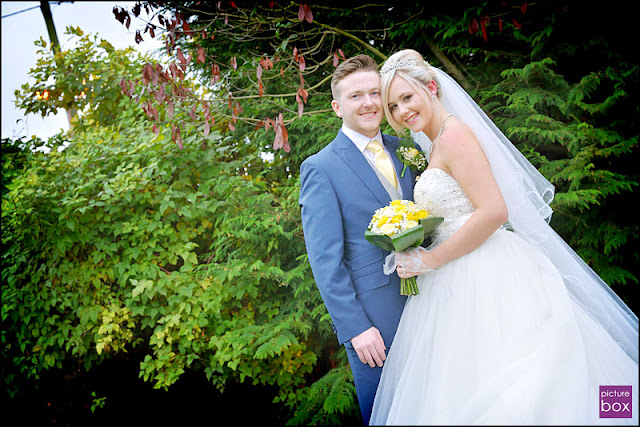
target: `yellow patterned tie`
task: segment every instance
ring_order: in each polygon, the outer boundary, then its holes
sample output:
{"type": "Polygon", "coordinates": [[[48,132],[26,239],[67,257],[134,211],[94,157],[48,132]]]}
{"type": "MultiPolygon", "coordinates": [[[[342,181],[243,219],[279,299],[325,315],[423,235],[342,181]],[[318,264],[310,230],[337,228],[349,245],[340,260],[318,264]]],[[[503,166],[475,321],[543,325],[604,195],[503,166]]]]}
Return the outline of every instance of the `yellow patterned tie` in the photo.
{"type": "Polygon", "coordinates": [[[376,140],[371,140],[365,149],[375,154],[375,166],[397,190],[397,184],[395,171],[391,160],[388,155],[385,151],[380,141],[376,140]]]}

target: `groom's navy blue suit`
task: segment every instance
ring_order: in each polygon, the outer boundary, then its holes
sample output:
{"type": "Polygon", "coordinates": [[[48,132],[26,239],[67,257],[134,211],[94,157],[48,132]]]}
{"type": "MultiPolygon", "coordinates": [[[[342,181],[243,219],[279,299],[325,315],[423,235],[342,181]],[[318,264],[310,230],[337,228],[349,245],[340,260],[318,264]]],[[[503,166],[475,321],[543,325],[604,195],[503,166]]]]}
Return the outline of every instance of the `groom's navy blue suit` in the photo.
{"type": "MultiPolygon", "coordinates": [[[[374,211],[388,204],[391,198],[363,154],[341,130],[335,140],[322,150],[304,161],[300,171],[301,180],[300,203],[305,241],[309,260],[315,280],[332,320],[339,342],[345,345],[353,374],[359,403],[365,424],[368,424],[374,399],[382,368],[372,368],[360,361],[349,340],[373,326],[379,330],[388,351],[392,343],[406,299],[400,295],[400,280],[396,273],[386,276],[383,271],[383,262],[388,253],[370,243],[363,237],[374,211]]],[[[416,175],[407,168],[404,178],[399,178],[403,165],[395,155],[399,138],[383,135],[383,142],[391,155],[402,190],[404,199],[413,200],[413,191],[416,175]]]]}

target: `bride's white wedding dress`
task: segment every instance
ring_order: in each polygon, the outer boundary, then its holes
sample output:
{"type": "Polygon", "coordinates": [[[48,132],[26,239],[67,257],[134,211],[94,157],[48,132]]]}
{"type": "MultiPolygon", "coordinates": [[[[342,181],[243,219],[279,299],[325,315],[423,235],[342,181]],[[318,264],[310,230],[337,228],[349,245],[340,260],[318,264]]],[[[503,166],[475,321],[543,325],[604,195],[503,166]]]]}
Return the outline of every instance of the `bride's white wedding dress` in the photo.
{"type": "MultiPolygon", "coordinates": [[[[638,366],[598,324],[572,300],[558,271],[545,255],[514,232],[501,228],[475,250],[426,275],[418,276],[419,295],[409,297],[381,376],[370,424],[424,425],[429,424],[525,424],[532,425],[547,424],[566,425],[638,423],[638,366]],[[629,385],[633,387],[632,418],[600,418],[600,385],[629,385]]],[[[433,246],[437,245],[454,233],[473,213],[474,208],[454,178],[441,169],[426,169],[416,185],[413,198],[436,216],[443,216],[446,220],[438,227],[433,246]]]]}

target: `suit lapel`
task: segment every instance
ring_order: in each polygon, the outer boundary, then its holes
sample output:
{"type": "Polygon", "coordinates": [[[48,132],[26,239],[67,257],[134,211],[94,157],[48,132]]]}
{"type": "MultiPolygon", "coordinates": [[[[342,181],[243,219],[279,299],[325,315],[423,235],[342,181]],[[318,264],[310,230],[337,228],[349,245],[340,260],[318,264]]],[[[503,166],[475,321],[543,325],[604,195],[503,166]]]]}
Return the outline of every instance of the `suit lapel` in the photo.
{"type": "Polygon", "coordinates": [[[363,183],[378,199],[382,205],[388,204],[391,200],[387,192],[370,165],[356,146],[341,130],[335,140],[334,152],[344,160],[347,165],[353,172],[363,183]]]}

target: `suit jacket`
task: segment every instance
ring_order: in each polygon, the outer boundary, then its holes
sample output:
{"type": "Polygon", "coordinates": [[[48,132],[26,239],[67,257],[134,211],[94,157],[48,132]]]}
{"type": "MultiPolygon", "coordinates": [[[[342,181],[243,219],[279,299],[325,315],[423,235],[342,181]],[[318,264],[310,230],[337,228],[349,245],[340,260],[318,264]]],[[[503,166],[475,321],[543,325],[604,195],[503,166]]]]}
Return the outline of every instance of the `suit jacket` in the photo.
{"type": "MultiPolygon", "coordinates": [[[[301,166],[300,174],[301,178],[300,205],[307,253],[316,283],[331,317],[340,343],[344,343],[373,326],[380,330],[387,346],[391,343],[397,327],[397,322],[406,298],[393,298],[393,302],[389,301],[388,293],[370,292],[381,287],[391,287],[399,296],[400,282],[397,274],[385,275],[382,267],[384,259],[389,253],[371,244],[363,237],[375,210],[388,204],[391,198],[369,163],[351,140],[341,130],[335,139],[321,151],[305,160],[301,166]],[[384,315],[394,311],[394,316],[384,315]],[[389,307],[390,302],[398,307],[389,307]]],[[[397,172],[404,199],[412,200],[416,176],[408,167],[403,178],[399,178],[403,165],[395,155],[399,138],[383,134],[383,143],[387,146],[397,172]]]]}

